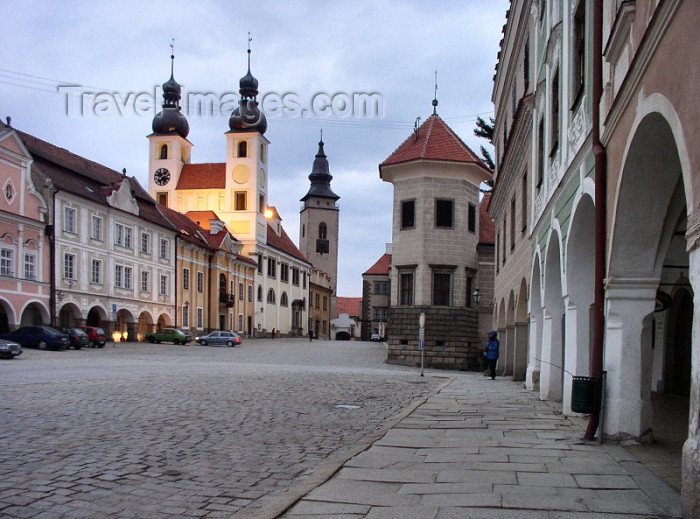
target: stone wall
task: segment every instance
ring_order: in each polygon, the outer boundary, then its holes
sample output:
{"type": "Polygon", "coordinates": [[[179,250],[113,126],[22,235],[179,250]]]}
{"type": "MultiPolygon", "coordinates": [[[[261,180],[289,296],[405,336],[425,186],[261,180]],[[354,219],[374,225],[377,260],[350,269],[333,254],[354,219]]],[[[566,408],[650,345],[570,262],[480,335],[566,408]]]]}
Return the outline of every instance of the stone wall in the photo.
{"type": "Polygon", "coordinates": [[[440,307],[415,306],[411,307],[389,307],[387,335],[389,336],[387,362],[411,366],[421,366],[421,353],[419,347],[419,316],[422,311],[426,315],[424,361],[424,366],[430,368],[465,370],[480,370],[481,356],[484,346],[480,343],[478,335],[478,313],[474,310],[462,307],[440,307]]]}

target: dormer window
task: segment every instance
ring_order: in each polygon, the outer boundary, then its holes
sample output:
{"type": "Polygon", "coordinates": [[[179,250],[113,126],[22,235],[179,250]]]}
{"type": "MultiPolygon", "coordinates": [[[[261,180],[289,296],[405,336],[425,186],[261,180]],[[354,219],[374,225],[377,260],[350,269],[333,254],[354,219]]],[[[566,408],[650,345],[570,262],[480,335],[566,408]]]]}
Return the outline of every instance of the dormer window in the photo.
{"type": "Polygon", "coordinates": [[[243,158],[247,157],[247,141],[240,141],[238,144],[238,156],[239,158],[243,158]]]}

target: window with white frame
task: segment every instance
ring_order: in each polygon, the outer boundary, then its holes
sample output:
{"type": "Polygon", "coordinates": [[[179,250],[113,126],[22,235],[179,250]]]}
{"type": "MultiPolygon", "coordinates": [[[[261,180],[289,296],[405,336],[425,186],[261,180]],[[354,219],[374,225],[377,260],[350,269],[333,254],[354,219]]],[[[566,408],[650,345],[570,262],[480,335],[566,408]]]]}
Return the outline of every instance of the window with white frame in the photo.
{"type": "Polygon", "coordinates": [[[203,308],[199,307],[197,309],[197,328],[202,329],[203,327],[203,308]]]}
{"type": "Polygon", "coordinates": [[[14,266],[13,261],[14,263],[14,250],[7,248],[2,248],[0,251],[0,275],[5,276],[13,276],[14,266]]]}
{"type": "Polygon", "coordinates": [[[75,234],[76,232],[76,209],[69,207],[64,207],[64,214],[63,229],[65,232],[75,234]]]}
{"type": "Polygon", "coordinates": [[[267,298],[267,302],[270,303],[275,303],[276,299],[274,290],[271,287],[268,292],[267,298]]]}
{"type": "Polygon", "coordinates": [[[190,286],[190,269],[188,268],[183,268],[182,279],[183,285],[183,289],[188,290],[190,286]]]}
{"type": "Polygon", "coordinates": [[[182,326],[185,328],[189,327],[189,305],[184,305],[182,308],[182,326]]]}
{"type": "Polygon", "coordinates": [[[168,257],[168,240],[164,239],[160,239],[160,258],[165,259],[169,258],[168,257]]]}
{"type": "Polygon", "coordinates": [[[243,314],[239,314],[238,317],[238,330],[239,332],[243,331],[243,314]]]}
{"type": "Polygon", "coordinates": [[[299,286],[299,275],[300,273],[299,268],[295,267],[291,267],[292,273],[292,284],[296,286],[299,286]]]}
{"type": "Polygon", "coordinates": [[[146,232],[142,232],[141,235],[141,253],[146,254],[150,254],[150,235],[146,232]]]}
{"type": "Polygon", "coordinates": [[[130,249],[132,246],[132,230],[131,228],[119,223],[115,223],[115,244],[130,249]]]}
{"type": "Polygon", "coordinates": [[[74,254],[66,253],[64,255],[64,278],[71,280],[75,279],[76,271],[75,273],[76,261],[76,257],[74,254]]]}
{"type": "Polygon", "coordinates": [[[130,267],[124,267],[124,284],[123,288],[128,289],[132,289],[132,280],[133,276],[132,275],[133,269],[130,267]]]}
{"type": "Polygon", "coordinates": [[[288,283],[289,281],[289,268],[288,264],[284,263],[281,263],[280,270],[280,278],[282,282],[288,283]]]}
{"type": "Polygon", "coordinates": [[[33,281],[37,279],[36,272],[36,255],[32,253],[24,253],[24,279],[33,281]]]}
{"type": "Polygon", "coordinates": [[[115,265],[114,286],[117,288],[121,288],[123,283],[123,277],[124,267],[121,265],[115,265]]]}
{"type": "Polygon", "coordinates": [[[203,292],[204,276],[203,272],[199,271],[198,273],[197,271],[197,291],[201,293],[203,292]]]}
{"type": "Polygon", "coordinates": [[[91,259],[91,282],[94,284],[102,284],[102,261],[95,259],[91,259]]]}
{"type": "Polygon", "coordinates": [[[141,291],[144,292],[149,292],[150,290],[150,285],[149,272],[145,270],[141,272],[141,291]]]}
{"type": "Polygon", "coordinates": [[[239,300],[243,301],[244,299],[244,284],[241,282],[238,283],[238,288],[239,300]]]}
{"type": "Polygon", "coordinates": [[[248,302],[253,302],[253,285],[251,284],[248,285],[247,294],[247,298],[248,302]]]}
{"type": "Polygon", "coordinates": [[[102,241],[103,237],[102,228],[103,221],[101,217],[93,215],[91,219],[91,238],[96,241],[102,241]]]}
{"type": "Polygon", "coordinates": [[[167,275],[161,275],[160,278],[160,295],[167,295],[167,286],[168,280],[167,275]]]}

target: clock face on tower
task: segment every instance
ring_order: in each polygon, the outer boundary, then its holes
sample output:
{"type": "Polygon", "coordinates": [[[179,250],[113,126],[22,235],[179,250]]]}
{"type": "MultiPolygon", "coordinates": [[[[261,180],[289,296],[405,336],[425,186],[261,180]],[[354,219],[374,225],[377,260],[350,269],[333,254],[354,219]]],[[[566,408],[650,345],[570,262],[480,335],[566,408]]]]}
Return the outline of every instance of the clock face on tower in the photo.
{"type": "Polygon", "coordinates": [[[170,179],[170,172],[164,168],[160,168],[154,172],[154,180],[157,185],[162,186],[166,185],[170,179]]]}

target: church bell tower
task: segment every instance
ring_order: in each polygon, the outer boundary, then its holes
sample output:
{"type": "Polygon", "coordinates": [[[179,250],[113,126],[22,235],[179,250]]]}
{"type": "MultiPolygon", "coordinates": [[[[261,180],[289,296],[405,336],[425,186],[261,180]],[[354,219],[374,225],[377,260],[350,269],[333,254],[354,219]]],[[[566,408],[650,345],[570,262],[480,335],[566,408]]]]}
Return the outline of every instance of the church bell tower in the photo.
{"type": "Polygon", "coordinates": [[[329,171],[329,164],[324,149],[324,142],[321,134],[318,150],[314,160],[311,174],[309,175],[310,185],[309,192],[300,200],[304,203],[300,213],[300,250],[314,266],[330,275],[333,292],[331,299],[331,318],[335,318],[337,314],[337,282],[339,219],[339,209],[335,203],[340,197],[331,190],[330,183],[333,178],[329,171]]]}

